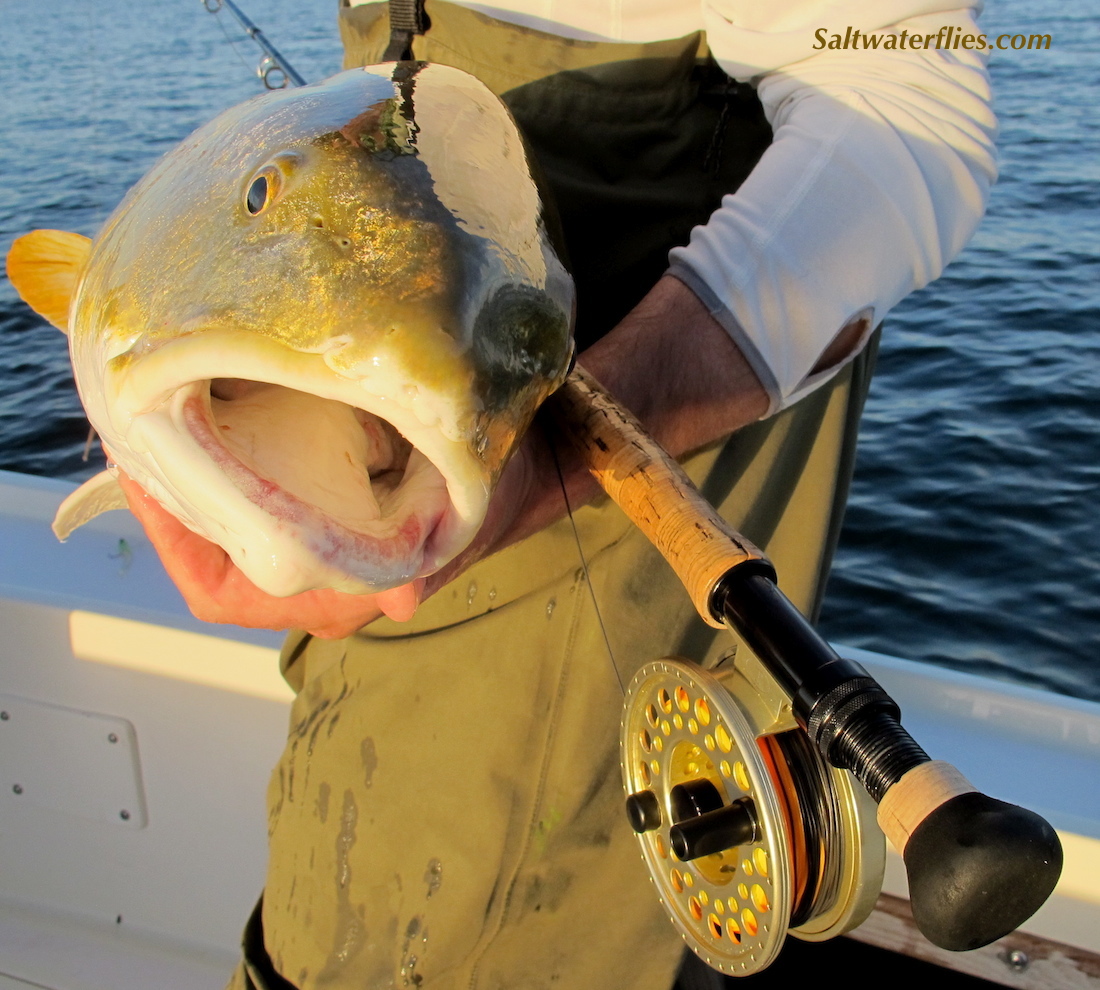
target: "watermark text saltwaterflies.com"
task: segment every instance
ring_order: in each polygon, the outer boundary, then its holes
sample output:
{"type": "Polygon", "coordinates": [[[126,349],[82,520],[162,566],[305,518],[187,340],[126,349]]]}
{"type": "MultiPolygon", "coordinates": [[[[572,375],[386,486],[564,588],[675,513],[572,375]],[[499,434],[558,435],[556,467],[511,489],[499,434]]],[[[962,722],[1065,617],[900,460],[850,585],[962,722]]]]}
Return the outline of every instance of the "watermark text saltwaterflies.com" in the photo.
{"type": "Polygon", "coordinates": [[[814,50],[928,50],[935,49],[993,50],[1050,49],[1052,39],[1050,34],[1004,34],[993,37],[983,34],[968,34],[952,25],[943,27],[936,33],[920,33],[903,30],[896,32],[864,32],[848,26],[843,34],[830,32],[826,27],[815,30],[814,50]]]}

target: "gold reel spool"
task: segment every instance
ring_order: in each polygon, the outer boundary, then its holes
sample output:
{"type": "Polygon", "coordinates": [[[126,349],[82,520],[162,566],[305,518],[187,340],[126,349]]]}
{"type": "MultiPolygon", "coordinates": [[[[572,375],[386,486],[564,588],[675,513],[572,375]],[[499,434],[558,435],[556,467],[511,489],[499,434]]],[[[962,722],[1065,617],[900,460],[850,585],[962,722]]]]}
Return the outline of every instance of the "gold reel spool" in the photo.
{"type": "Polygon", "coordinates": [[[886,845],[875,821],[876,806],[852,776],[825,764],[790,717],[789,699],[768,707],[750,682],[733,670],[718,677],[687,661],[664,658],[641,667],[628,688],[622,720],[621,759],[629,811],[649,872],[664,905],[688,946],[710,966],[730,975],[745,976],[763,969],[775,959],[788,932],[800,938],[823,941],[858,925],[870,913],[881,887],[886,845]]]}

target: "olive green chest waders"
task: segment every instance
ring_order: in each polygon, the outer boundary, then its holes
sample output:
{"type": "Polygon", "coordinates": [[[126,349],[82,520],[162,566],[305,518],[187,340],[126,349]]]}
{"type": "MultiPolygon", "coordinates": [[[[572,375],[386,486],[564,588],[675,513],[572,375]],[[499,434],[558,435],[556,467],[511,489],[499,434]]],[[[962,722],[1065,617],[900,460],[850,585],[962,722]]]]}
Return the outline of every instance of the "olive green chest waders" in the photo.
{"type": "MultiPolygon", "coordinates": [[[[283,654],[287,678],[296,689],[287,748],[269,784],[270,863],[262,906],[246,931],[246,962],[234,977],[233,988],[375,990],[421,985],[429,990],[669,990],[683,948],[654,893],[623,811],[617,743],[622,694],[592,599],[599,603],[618,676],[626,683],[640,664],[670,653],[714,660],[730,646],[699,622],[671,570],[607,500],[574,513],[588,565],[587,580],[568,519],[478,565],[425,603],[410,623],[376,622],[342,643],[291,635],[283,654]]],[[[757,102],[727,80],[706,55],[702,35],[645,45],[580,42],[499,22],[461,7],[429,2],[430,29],[413,40],[414,56],[471,71],[504,97],[528,135],[559,206],[570,263],[578,282],[578,339],[581,349],[612,327],[663,274],[668,254],[743,180],[771,138],[757,102]]],[[[838,529],[870,361],[866,353],[829,384],[791,408],[687,459],[687,472],[734,525],[769,552],[787,594],[806,612],[815,611],[838,529]]],[[[385,3],[340,11],[349,66],[380,61],[391,36],[385,3]]]]}

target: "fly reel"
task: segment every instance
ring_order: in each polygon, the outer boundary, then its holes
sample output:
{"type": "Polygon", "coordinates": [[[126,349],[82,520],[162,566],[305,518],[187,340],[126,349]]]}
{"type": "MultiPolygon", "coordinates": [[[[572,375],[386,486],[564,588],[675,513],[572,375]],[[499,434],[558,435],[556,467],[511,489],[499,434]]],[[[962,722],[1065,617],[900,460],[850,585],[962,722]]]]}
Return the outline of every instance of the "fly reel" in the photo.
{"type": "Polygon", "coordinates": [[[775,959],[788,932],[804,940],[826,940],[860,924],[872,910],[881,886],[885,855],[885,841],[875,822],[875,804],[850,774],[827,765],[792,718],[789,698],[752,655],[710,673],[687,661],[668,658],[641,667],[628,688],[622,720],[621,754],[628,813],[659,896],[688,946],[711,967],[737,977],[760,971],[775,959]]]}

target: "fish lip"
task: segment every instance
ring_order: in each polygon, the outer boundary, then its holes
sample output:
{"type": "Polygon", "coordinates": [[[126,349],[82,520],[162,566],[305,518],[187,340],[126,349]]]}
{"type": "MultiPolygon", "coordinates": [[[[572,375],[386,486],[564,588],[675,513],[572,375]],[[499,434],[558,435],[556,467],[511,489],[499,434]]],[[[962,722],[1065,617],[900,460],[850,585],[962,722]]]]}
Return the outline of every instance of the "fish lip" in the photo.
{"type": "Polygon", "coordinates": [[[328,567],[351,573],[368,571],[377,578],[370,583],[371,590],[379,591],[402,585],[422,575],[425,562],[433,558],[433,543],[450,506],[438,500],[425,511],[422,506],[410,508],[397,519],[387,520],[385,528],[377,535],[356,531],[334,520],[321,510],[253,471],[224,444],[218,435],[204,389],[185,389],[178,408],[178,420],[193,440],[230,482],[251,504],[282,525],[295,527],[309,535],[309,550],[328,567]]]}

